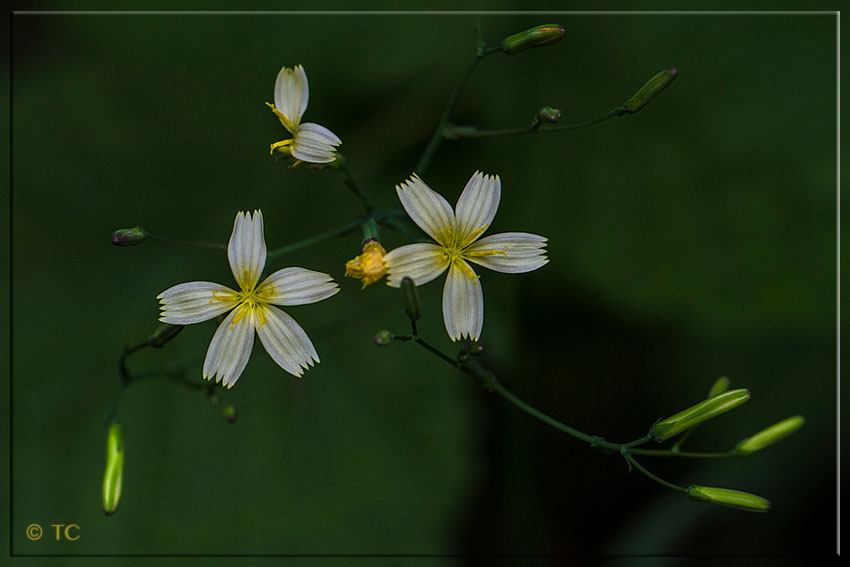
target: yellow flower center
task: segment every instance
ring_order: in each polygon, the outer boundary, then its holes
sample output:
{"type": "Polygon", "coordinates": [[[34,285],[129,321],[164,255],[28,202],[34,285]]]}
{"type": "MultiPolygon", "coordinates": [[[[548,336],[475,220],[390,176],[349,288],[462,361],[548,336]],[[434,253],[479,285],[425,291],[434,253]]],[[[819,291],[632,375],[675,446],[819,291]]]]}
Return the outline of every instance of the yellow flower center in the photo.
{"type": "Polygon", "coordinates": [[[507,245],[501,250],[477,250],[471,251],[469,249],[478,237],[485,231],[487,227],[483,227],[472,232],[461,240],[453,227],[447,227],[441,231],[440,236],[441,236],[440,243],[444,249],[443,256],[451,267],[456,265],[468,279],[477,279],[479,278],[466,261],[472,258],[494,255],[502,255],[507,257],[507,245]]]}

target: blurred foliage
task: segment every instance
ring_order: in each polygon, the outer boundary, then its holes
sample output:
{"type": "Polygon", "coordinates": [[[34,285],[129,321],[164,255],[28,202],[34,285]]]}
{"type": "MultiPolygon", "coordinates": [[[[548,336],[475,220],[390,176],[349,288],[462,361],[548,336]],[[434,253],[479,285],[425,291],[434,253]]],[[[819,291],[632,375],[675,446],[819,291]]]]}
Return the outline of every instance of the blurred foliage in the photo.
{"type": "MultiPolygon", "coordinates": [[[[831,16],[511,15],[14,16],[12,41],[13,227],[13,543],[15,553],[281,553],[805,554],[830,551],[834,544],[835,418],[835,19],[831,16]],[[110,246],[111,230],[137,225],[176,238],[226,242],[236,210],[263,208],[270,249],[326,231],[360,213],[340,174],[289,168],[268,156],[268,144],[281,139],[282,126],[267,108],[278,68],[302,63],[310,78],[311,98],[306,117],[335,131],[355,175],[381,209],[396,205],[394,185],[409,176],[455,81],[473,56],[476,24],[490,42],[549,20],[564,25],[567,37],[552,47],[484,59],[460,100],[452,122],[486,128],[526,126],[542,105],[560,108],[567,123],[596,118],[623,102],[658,70],[676,66],[681,77],[643,111],[584,130],[519,137],[444,142],[425,180],[453,203],[475,169],[501,175],[504,196],[491,231],[522,230],[549,236],[551,263],[521,277],[485,272],[485,364],[525,400],[569,424],[616,441],[641,436],[654,420],[696,402],[720,374],[754,393],[749,405],[699,430],[688,443],[695,449],[722,449],[788,415],[804,414],[808,424],[795,436],[750,458],[725,462],[641,461],[666,479],[756,491],[775,502],[770,514],[756,516],[695,504],[516,411],[411,344],[377,350],[371,339],[376,329],[407,330],[399,293],[380,284],[361,291],[358,281],[343,279],[344,263],[358,253],[358,234],[276,259],[268,270],[292,265],[330,272],[343,289],[330,301],[288,310],[312,336],[323,362],[299,381],[281,372],[259,347],[236,387],[221,397],[240,412],[236,424],[227,424],[203,396],[158,379],[126,391],[120,410],[126,441],[124,489],[116,516],[105,518],[99,504],[107,417],[118,384],[116,362],[125,345],[141,342],[156,325],[158,292],[181,281],[231,281],[225,254],[149,241],[131,249],[110,246]],[[26,540],[24,526],[75,521],[83,533],[76,543],[26,540]]],[[[202,356],[215,329],[213,323],[192,326],[164,348],[130,359],[137,370],[202,356]]],[[[440,283],[423,286],[421,334],[450,349],[440,316],[440,283]]],[[[387,229],[387,250],[405,241],[387,229]]]]}

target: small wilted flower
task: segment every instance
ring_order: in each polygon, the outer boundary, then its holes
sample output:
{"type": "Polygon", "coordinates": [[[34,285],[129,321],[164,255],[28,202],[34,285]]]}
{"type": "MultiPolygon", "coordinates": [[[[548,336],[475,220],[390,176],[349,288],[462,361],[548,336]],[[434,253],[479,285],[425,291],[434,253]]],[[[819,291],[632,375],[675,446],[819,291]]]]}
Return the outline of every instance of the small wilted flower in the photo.
{"type": "Polygon", "coordinates": [[[361,254],[345,263],[345,276],[362,280],[362,288],[372,284],[381,279],[386,273],[386,267],[383,261],[386,251],[377,240],[370,240],[365,243],[361,249],[361,254]]]}
{"type": "Polygon", "coordinates": [[[306,73],[300,64],[291,69],[283,67],[277,76],[274,96],[275,104],[266,103],[293,137],[270,145],[271,155],[276,151],[297,159],[296,165],[301,162],[316,163],[330,163],[336,160],[335,148],[343,143],[335,134],[323,126],[312,123],[301,123],[301,119],[308,106],[309,98],[309,87],[306,73]]]}
{"type": "Polygon", "coordinates": [[[228,248],[229,264],[241,291],[236,291],[219,284],[208,282],[193,282],[176,285],[158,295],[161,305],[161,322],[179,325],[185,325],[209,320],[230,312],[220,324],[209,346],[203,366],[203,376],[229,388],[233,386],[247,365],[253,347],[255,330],[266,350],[276,363],[287,372],[299,378],[309,366],[319,361],[315,348],[304,330],[293,318],[277,307],[314,303],[335,295],[339,290],[329,275],[298,267],[284,268],[273,273],[261,283],[257,284],[266,263],[266,245],[264,239],[262,212],[256,210],[253,215],[241,212],[237,214],[228,248]]]}
{"type": "Polygon", "coordinates": [[[484,315],[483,294],[479,278],[469,262],[503,273],[525,273],[539,268],[549,262],[545,255],[546,237],[520,232],[501,233],[480,238],[490,225],[498,209],[501,187],[499,177],[476,172],[469,180],[453,211],[449,203],[414,174],[410,179],[396,188],[401,203],[410,218],[426,233],[435,240],[436,244],[420,243],[403,246],[385,255],[384,262],[388,270],[388,286],[399,287],[405,277],[411,278],[418,287],[449,271],[443,293],[443,311],[445,327],[449,336],[456,341],[464,337],[477,341],[482,331],[484,315]]]}

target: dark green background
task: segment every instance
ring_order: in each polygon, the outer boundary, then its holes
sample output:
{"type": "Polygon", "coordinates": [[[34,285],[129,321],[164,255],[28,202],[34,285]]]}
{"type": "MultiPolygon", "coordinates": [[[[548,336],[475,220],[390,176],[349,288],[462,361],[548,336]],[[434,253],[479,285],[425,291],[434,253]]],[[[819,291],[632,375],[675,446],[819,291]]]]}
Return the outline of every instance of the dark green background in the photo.
{"type": "MultiPolygon", "coordinates": [[[[13,307],[13,550],[15,554],[318,554],[829,554],[835,543],[836,20],[831,15],[513,15],[14,16],[12,21],[13,307]],[[311,100],[305,117],[337,132],[353,171],[381,209],[396,205],[394,185],[410,175],[454,83],[473,55],[476,22],[489,43],[537,23],[561,22],[568,35],[553,47],[484,59],[457,106],[453,122],[488,128],[524,126],[541,105],[557,106],[568,123],[598,117],[624,101],[653,73],[675,65],[681,77],[643,111],[586,130],[443,144],[425,180],[453,203],[475,169],[500,174],[504,194],[491,232],[521,230],[549,236],[550,264],[524,276],[482,271],[486,309],[484,363],[526,401],[578,428],[619,442],[639,437],[658,418],[699,400],[720,374],[753,391],[752,402],[696,432],[691,449],[721,450],[770,423],[800,412],[809,421],[797,436],[745,460],[698,462],[643,458],[643,464],[667,480],[738,488],[768,496],[775,508],[763,516],[697,504],[628,470],[621,458],[603,455],[527,417],[414,345],[375,348],[370,337],[380,328],[407,331],[399,294],[381,283],[361,292],[358,282],[343,277],[344,263],[358,252],[357,234],[300,251],[271,262],[269,270],[292,265],[330,272],[343,291],[325,303],[288,309],[315,342],[323,362],[298,381],[278,369],[259,345],[235,389],[222,395],[240,411],[237,424],[226,424],[203,396],[160,379],[135,385],[123,397],[118,418],[127,427],[124,493],[116,516],[104,517],[100,502],[107,414],[118,386],[117,359],[124,346],[144,340],[156,322],[158,292],[192,279],[233,284],[225,253],[150,242],[128,249],[109,245],[110,231],[135,224],[172,237],[226,242],[237,210],[263,208],[270,249],[331,229],[361,213],[338,172],[294,169],[269,157],[267,147],[285,133],[267,107],[279,67],[302,63],[310,78],[311,100]],[[76,543],[26,540],[26,525],[79,523],[82,537],[76,543]]],[[[204,355],[215,325],[191,325],[169,346],[130,359],[137,371],[204,355]]],[[[440,317],[441,280],[424,286],[421,333],[442,348],[451,348],[440,317]]],[[[387,249],[405,243],[397,233],[386,231],[387,249]]]]}

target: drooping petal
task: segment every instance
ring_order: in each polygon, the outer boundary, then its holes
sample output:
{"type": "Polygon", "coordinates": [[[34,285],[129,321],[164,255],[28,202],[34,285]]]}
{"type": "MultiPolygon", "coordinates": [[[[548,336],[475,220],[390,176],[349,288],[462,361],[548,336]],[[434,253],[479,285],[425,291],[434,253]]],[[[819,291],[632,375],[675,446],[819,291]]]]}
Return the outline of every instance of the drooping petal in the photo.
{"type": "Polygon", "coordinates": [[[268,305],[262,305],[257,331],[261,342],[266,350],[276,363],[287,372],[298,377],[315,362],[319,362],[319,358],[313,345],[303,328],[290,316],[278,308],[268,305]]]}
{"type": "Polygon", "coordinates": [[[228,256],[232,272],[242,291],[248,291],[254,288],[258,281],[266,262],[266,245],[264,240],[263,223],[263,217],[261,211],[255,210],[252,217],[248,212],[241,212],[237,214],[233,230],[228,247],[228,256]]]}
{"type": "Polygon", "coordinates": [[[506,273],[522,273],[532,271],[548,263],[545,250],[547,238],[539,235],[518,232],[496,234],[480,239],[464,251],[464,257],[470,261],[496,271],[506,273]]]}
{"type": "Polygon", "coordinates": [[[157,297],[160,301],[160,322],[181,325],[196,323],[212,319],[234,307],[238,299],[237,293],[223,285],[209,282],[189,282],[174,286],[160,293],[157,297]]]}
{"type": "Polygon", "coordinates": [[[500,199],[500,180],[498,176],[486,175],[477,171],[470,179],[460,197],[456,206],[456,242],[459,248],[463,248],[477,239],[490,225],[497,211],[500,199]]]}
{"type": "Polygon", "coordinates": [[[276,271],[265,279],[257,289],[258,298],[272,304],[284,306],[314,303],[329,298],[338,292],[339,288],[330,275],[298,267],[290,267],[276,271]]]}
{"type": "Polygon", "coordinates": [[[413,174],[409,180],[395,187],[402,205],[409,216],[420,228],[436,241],[445,246],[449,246],[451,242],[455,216],[449,203],[439,194],[426,185],[417,175],[413,174]]]}
{"type": "Polygon", "coordinates": [[[306,110],[309,100],[309,87],[306,73],[301,65],[297,65],[292,69],[283,66],[276,79],[274,98],[276,107],[285,117],[290,122],[280,119],[284,126],[294,135],[294,129],[298,128],[302,116],[306,110]]]}
{"type": "Polygon", "coordinates": [[[232,387],[238,379],[248,363],[253,346],[256,314],[248,304],[243,304],[231,312],[218,327],[208,348],[203,368],[203,378],[208,379],[213,379],[228,388],[232,387]]]}
{"type": "Polygon", "coordinates": [[[304,123],[299,126],[294,134],[294,138],[289,148],[292,157],[305,162],[316,163],[328,163],[336,160],[335,147],[341,145],[341,140],[332,132],[323,126],[313,123],[304,123]]]}
{"type": "Polygon", "coordinates": [[[445,327],[449,336],[455,341],[468,337],[473,340],[478,341],[483,327],[484,312],[483,293],[479,278],[468,264],[460,259],[456,259],[449,270],[443,293],[443,311],[445,327]]]}
{"type": "Polygon", "coordinates": [[[436,245],[425,243],[418,243],[400,247],[395,249],[382,258],[388,271],[387,284],[393,287],[400,287],[403,277],[410,277],[418,287],[434,279],[443,273],[449,267],[444,248],[436,245]]]}

